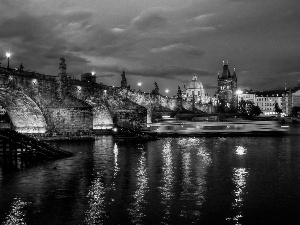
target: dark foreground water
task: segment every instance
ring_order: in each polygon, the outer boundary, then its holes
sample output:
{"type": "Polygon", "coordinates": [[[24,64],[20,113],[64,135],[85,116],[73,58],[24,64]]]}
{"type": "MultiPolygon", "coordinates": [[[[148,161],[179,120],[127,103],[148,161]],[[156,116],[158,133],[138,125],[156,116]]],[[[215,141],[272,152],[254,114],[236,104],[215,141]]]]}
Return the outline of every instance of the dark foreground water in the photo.
{"type": "Polygon", "coordinates": [[[51,225],[62,224],[194,224],[300,224],[300,136],[270,137],[200,138],[165,138],[155,141],[138,143],[133,141],[116,142],[111,136],[103,136],[95,141],[83,142],[58,142],[54,144],[77,154],[73,157],[19,169],[21,165],[11,168],[10,163],[0,160],[0,224],[22,224],[35,225],[47,224],[51,225]]]}

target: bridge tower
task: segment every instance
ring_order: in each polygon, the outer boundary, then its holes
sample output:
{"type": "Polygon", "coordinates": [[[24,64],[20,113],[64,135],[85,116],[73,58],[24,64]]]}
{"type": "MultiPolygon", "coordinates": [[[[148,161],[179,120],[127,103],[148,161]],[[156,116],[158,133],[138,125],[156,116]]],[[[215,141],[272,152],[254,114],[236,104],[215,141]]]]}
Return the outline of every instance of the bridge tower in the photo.
{"type": "Polygon", "coordinates": [[[231,74],[228,65],[228,61],[226,64],[223,60],[223,72],[220,78],[219,74],[218,77],[218,87],[217,94],[219,99],[222,103],[222,108],[224,112],[227,112],[231,110],[236,110],[237,108],[237,97],[236,93],[237,87],[237,76],[234,68],[234,74],[231,74]]]}

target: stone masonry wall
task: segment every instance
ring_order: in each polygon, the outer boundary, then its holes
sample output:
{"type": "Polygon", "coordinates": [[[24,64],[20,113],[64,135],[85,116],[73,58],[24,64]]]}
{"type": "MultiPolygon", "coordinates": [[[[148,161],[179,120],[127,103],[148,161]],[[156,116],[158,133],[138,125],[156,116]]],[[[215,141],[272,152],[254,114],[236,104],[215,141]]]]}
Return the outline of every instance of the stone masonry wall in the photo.
{"type": "Polygon", "coordinates": [[[87,108],[50,108],[48,112],[49,112],[51,119],[52,131],[60,133],[64,132],[68,132],[87,131],[92,130],[93,118],[91,109],[87,108]]]}
{"type": "Polygon", "coordinates": [[[139,109],[122,109],[117,111],[116,115],[117,125],[122,127],[133,128],[133,129],[138,128],[144,128],[147,123],[147,111],[145,108],[141,108],[139,109]]]}

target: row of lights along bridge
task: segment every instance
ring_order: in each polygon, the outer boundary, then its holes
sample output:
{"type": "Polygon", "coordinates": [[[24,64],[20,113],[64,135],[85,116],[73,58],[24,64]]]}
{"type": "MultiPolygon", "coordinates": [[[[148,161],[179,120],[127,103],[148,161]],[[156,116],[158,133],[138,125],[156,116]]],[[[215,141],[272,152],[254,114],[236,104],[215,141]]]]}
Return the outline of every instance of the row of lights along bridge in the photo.
{"type": "MultiPolygon", "coordinates": [[[[6,52],[7,62],[7,68],[11,67],[9,65],[9,61],[12,53],[10,52],[6,52]]],[[[140,88],[142,84],[141,82],[138,82],[139,92],[140,90],[140,88]]],[[[169,91],[167,88],[165,92],[166,92],[166,93],[167,95],[169,91]]],[[[95,75],[95,73],[93,70],[92,75],[95,75]]]]}

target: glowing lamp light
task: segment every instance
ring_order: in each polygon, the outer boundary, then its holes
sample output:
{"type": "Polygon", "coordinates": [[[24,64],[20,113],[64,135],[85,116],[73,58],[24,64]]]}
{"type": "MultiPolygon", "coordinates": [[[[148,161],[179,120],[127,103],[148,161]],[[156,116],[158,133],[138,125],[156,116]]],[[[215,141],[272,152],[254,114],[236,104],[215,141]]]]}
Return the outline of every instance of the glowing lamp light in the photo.
{"type": "Polygon", "coordinates": [[[116,132],[117,132],[117,128],[113,128],[113,131],[116,132]]]}
{"type": "Polygon", "coordinates": [[[169,90],[167,88],[165,92],[167,93],[165,94],[168,94],[169,90]]]}
{"type": "Polygon", "coordinates": [[[94,76],[96,73],[93,71],[90,73],[94,76]]]}
{"type": "Polygon", "coordinates": [[[142,84],[140,81],[138,84],[139,88],[139,92],[140,90],[140,88],[142,84]]]}
{"type": "Polygon", "coordinates": [[[238,90],[237,89],[236,94],[239,94],[237,95],[243,94],[243,91],[242,90],[238,90]]]}
{"type": "Polygon", "coordinates": [[[6,52],[7,62],[7,68],[9,68],[9,61],[11,54],[10,52],[6,52]]]}

